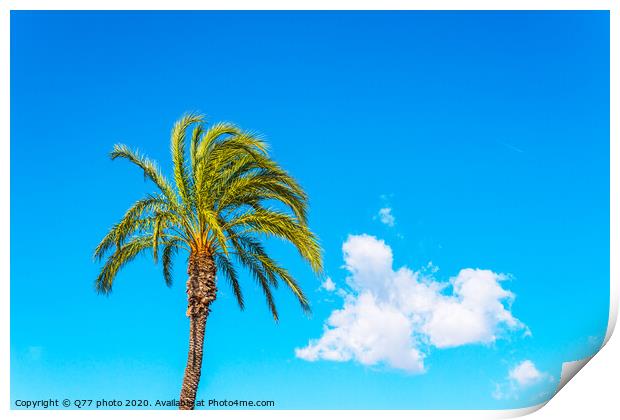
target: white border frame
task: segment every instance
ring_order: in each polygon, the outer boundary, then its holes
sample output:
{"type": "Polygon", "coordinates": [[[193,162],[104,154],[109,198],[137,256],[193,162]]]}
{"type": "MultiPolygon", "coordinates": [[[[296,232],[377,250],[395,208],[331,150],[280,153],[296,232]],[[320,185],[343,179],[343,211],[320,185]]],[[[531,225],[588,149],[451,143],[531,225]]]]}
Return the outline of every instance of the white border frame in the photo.
{"type": "MultiPolygon", "coordinates": [[[[0,224],[0,269],[2,280],[0,302],[0,337],[10,337],[10,133],[10,10],[263,10],[441,10],[610,10],[610,253],[610,309],[608,326],[603,346],[609,342],[617,321],[619,297],[618,258],[618,222],[620,190],[618,180],[618,124],[612,115],[618,115],[618,85],[614,74],[618,74],[618,2],[597,0],[587,1],[570,0],[564,1],[552,0],[492,1],[476,0],[462,1],[449,0],[424,1],[384,0],[380,2],[369,0],[299,0],[294,3],[280,0],[246,0],[210,1],[184,0],[169,1],[161,0],[142,1],[136,0],[92,0],[87,3],[74,0],[45,1],[41,0],[0,0],[0,131],[2,137],[0,159],[0,194],[2,217],[0,224]]],[[[546,404],[541,404],[527,408],[512,410],[422,410],[400,411],[396,410],[364,411],[343,410],[333,411],[274,410],[234,411],[211,410],[209,417],[230,418],[245,413],[259,419],[284,419],[292,415],[300,419],[313,419],[318,415],[345,417],[371,417],[410,418],[417,415],[426,418],[469,418],[474,419],[507,418],[525,415],[534,412],[546,404]]],[[[0,386],[4,398],[1,403],[2,411],[12,418],[53,417],[57,416],[79,418],[85,415],[82,411],[59,410],[49,411],[10,410],[10,365],[10,340],[3,340],[0,352],[4,366],[0,386]]],[[[177,415],[175,411],[115,411],[113,415],[140,418],[161,418],[177,415]]],[[[560,389],[577,372],[592,358],[564,364],[560,389]]],[[[112,412],[90,410],[87,414],[99,418],[106,417],[112,412]]],[[[617,360],[620,348],[616,347],[616,356],[613,360],[617,360]]],[[[613,361],[617,374],[619,364],[613,361]]],[[[608,387],[614,378],[609,378],[608,387]]]]}

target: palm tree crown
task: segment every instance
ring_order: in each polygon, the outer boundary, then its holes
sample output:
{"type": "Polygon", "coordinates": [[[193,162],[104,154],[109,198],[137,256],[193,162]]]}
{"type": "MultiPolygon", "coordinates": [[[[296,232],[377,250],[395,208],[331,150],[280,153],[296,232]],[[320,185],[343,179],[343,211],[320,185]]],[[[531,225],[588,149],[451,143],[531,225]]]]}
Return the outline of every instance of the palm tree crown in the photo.
{"type": "MultiPolygon", "coordinates": [[[[183,248],[193,257],[207,259],[213,262],[215,271],[228,280],[240,308],[244,309],[244,301],[234,262],[251,273],[264,293],[269,308],[275,320],[279,317],[270,288],[276,288],[280,280],[292,290],[304,310],[309,312],[309,303],[294,278],[268,255],[262,242],[265,237],[277,237],[292,243],[317,274],[322,270],[322,255],[317,239],[307,226],[307,196],[298,183],[268,156],[266,143],[256,134],[242,130],[231,123],[217,123],[206,128],[202,116],[188,113],[174,125],[171,135],[171,148],[174,173],[174,184],[170,183],[153,161],[124,145],[116,144],[111,153],[111,159],[123,158],[138,166],[147,178],[155,184],[159,190],[134,203],[119,222],[114,225],[99,244],[94,253],[96,260],[106,260],[95,282],[96,290],[105,294],[110,293],[116,275],[123,266],[145,251],[151,250],[155,262],[161,259],[166,285],[172,285],[173,256],[183,248]],[[186,158],[189,134],[189,159],[186,158]]],[[[190,302],[188,316],[192,311],[190,302]]]]}

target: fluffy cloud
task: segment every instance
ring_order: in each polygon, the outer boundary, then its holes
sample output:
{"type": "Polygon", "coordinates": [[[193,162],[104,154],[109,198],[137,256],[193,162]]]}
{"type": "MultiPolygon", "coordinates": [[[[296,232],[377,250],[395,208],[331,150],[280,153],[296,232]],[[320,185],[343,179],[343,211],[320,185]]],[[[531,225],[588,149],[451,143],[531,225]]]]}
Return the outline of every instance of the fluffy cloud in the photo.
{"type": "Polygon", "coordinates": [[[492,395],[495,399],[518,399],[521,391],[539,384],[545,383],[548,389],[544,392],[538,394],[539,397],[549,397],[553,391],[554,387],[554,379],[550,374],[540,371],[531,360],[524,360],[509,370],[506,381],[500,384],[495,384],[495,389],[492,395]]]}
{"type": "Polygon", "coordinates": [[[336,289],[336,285],[335,284],[330,277],[328,277],[322,282],[321,287],[321,288],[329,292],[333,291],[336,289]]]}
{"type": "Polygon", "coordinates": [[[521,387],[526,387],[534,384],[539,382],[547,377],[548,375],[538,370],[532,361],[526,360],[519,364],[509,371],[509,379],[513,380],[521,387]]]}
{"type": "Polygon", "coordinates": [[[393,227],[395,223],[395,218],[392,214],[392,209],[388,207],[384,207],[386,208],[381,208],[378,213],[379,219],[382,223],[388,226],[393,227]]]}
{"type": "Polygon", "coordinates": [[[331,328],[326,328],[322,337],[318,340],[312,340],[306,348],[296,349],[296,356],[309,361],[321,359],[335,361],[346,361],[355,360],[365,365],[374,365],[383,361],[392,367],[414,372],[419,372],[423,370],[423,356],[413,343],[411,324],[406,316],[395,308],[383,305],[370,293],[363,293],[355,299],[348,295],[343,309],[334,311],[329,318],[328,323],[331,328]]]}
{"type": "Polygon", "coordinates": [[[295,349],[297,357],[310,361],[320,360],[347,361],[354,360],[364,365],[384,364],[390,367],[414,373],[423,373],[425,352],[421,349],[454,347],[469,344],[493,343],[504,331],[525,328],[523,324],[512,315],[509,307],[515,296],[500,285],[508,276],[487,270],[465,268],[447,282],[436,281],[431,273],[413,271],[406,267],[394,270],[392,249],[383,241],[368,235],[350,235],[342,247],[345,265],[350,275],[345,279],[351,290],[343,294],[344,304],[342,308],[333,311],[325,323],[322,337],[309,341],[306,347],[295,349]]]}

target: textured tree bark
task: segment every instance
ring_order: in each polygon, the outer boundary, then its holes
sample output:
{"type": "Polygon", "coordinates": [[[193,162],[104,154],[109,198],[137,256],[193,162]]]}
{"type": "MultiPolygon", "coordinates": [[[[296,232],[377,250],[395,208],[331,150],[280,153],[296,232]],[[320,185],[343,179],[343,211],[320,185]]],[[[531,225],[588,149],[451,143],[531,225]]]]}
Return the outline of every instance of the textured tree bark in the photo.
{"type": "Polygon", "coordinates": [[[180,409],[190,410],[194,409],[197,391],[201,373],[204,338],[207,318],[210,312],[210,305],[216,298],[217,290],[215,282],[216,268],[212,257],[205,251],[192,253],[189,259],[187,288],[188,306],[186,314],[190,318],[189,351],[180,397],[180,409]]]}

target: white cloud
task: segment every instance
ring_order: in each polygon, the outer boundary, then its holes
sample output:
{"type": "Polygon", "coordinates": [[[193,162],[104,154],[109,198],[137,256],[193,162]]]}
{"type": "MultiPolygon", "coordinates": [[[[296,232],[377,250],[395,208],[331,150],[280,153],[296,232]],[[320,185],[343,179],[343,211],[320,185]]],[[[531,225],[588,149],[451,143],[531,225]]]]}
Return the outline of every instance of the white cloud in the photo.
{"type": "Polygon", "coordinates": [[[509,371],[509,379],[514,380],[518,385],[522,387],[526,387],[541,381],[548,375],[542,372],[537,369],[533,362],[529,360],[525,360],[519,364],[509,371]]]}
{"type": "Polygon", "coordinates": [[[331,292],[335,290],[336,289],[336,285],[335,284],[330,277],[327,277],[323,282],[322,281],[321,288],[329,292],[331,292]]]}
{"type": "Polygon", "coordinates": [[[384,207],[379,210],[378,215],[381,222],[386,225],[390,227],[393,227],[395,223],[395,218],[392,213],[391,214],[392,210],[390,207],[384,207]]]}
{"type": "Polygon", "coordinates": [[[518,399],[522,391],[544,383],[546,390],[538,393],[537,397],[544,399],[552,395],[554,389],[554,378],[548,373],[540,371],[531,360],[524,360],[509,370],[507,378],[503,383],[495,384],[495,388],[492,394],[493,398],[498,399],[518,399]]]}
{"type": "Polygon", "coordinates": [[[392,249],[383,241],[369,235],[350,235],[343,245],[344,266],[350,274],[346,281],[351,290],[343,294],[344,304],[342,308],[333,311],[325,323],[323,334],[319,339],[310,340],[306,347],[296,349],[296,356],[309,361],[319,360],[346,361],[354,360],[364,365],[382,364],[413,373],[423,372],[425,352],[421,348],[443,348],[463,345],[493,343],[504,331],[526,328],[511,314],[510,307],[514,295],[499,284],[508,277],[488,270],[465,268],[447,282],[441,282],[434,279],[433,274],[436,270],[413,271],[404,266],[394,271],[392,249]]]}
{"type": "Polygon", "coordinates": [[[481,270],[467,268],[460,271],[457,277],[451,279],[452,295],[448,296],[442,295],[436,302],[423,329],[428,335],[432,343],[437,347],[452,347],[472,343],[490,343],[496,340],[496,336],[501,330],[501,325],[512,329],[521,328],[522,324],[513,316],[509,309],[511,303],[514,298],[513,293],[502,288],[500,282],[506,279],[505,275],[495,273],[489,270],[481,270]],[[508,303],[508,309],[504,304],[508,303]]]}
{"type": "Polygon", "coordinates": [[[419,372],[423,370],[423,356],[415,347],[412,337],[411,325],[407,317],[393,307],[384,306],[370,293],[364,293],[356,298],[347,297],[344,308],[333,312],[326,323],[330,326],[325,328],[323,336],[318,340],[311,340],[308,346],[296,350],[296,356],[309,361],[321,359],[335,361],[346,361],[355,360],[365,365],[374,365],[380,362],[384,362],[390,366],[412,372],[419,372]]]}

